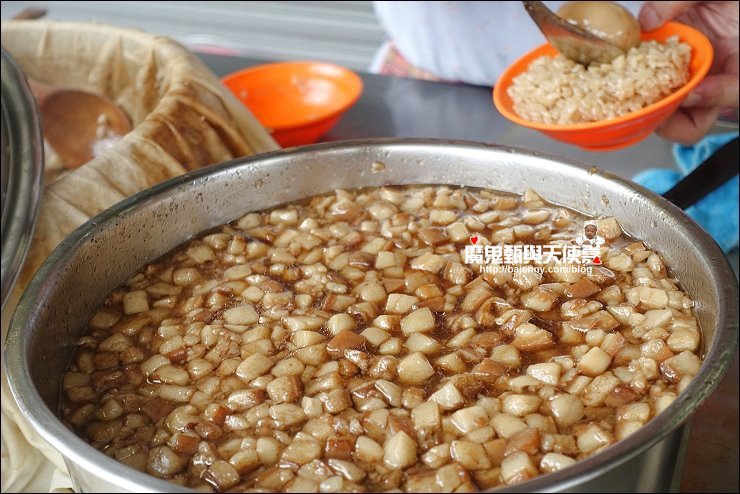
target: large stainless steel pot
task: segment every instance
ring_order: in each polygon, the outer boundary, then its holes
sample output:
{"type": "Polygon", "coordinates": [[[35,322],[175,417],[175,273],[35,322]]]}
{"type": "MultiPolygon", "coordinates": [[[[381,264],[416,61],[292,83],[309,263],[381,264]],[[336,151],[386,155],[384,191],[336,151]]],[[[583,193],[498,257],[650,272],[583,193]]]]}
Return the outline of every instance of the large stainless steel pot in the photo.
{"type": "Polygon", "coordinates": [[[11,323],[4,357],[10,384],[22,412],[44,438],[64,455],[78,491],[179,491],[183,489],[124,466],[87,445],[57,419],[59,379],[70,358],[73,345],[89,316],[104,296],[145,263],[158,257],[199,233],[250,212],[339,188],[351,188],[389,184],[447,184],[476,186],[521,193],[530,186],[551,201],[591,214],[616,215],[625,230],[659,250],[695,301],[703,333],[706,359],[697,377],[669,408],[633,435],[602,452],[563,471],[534,479],[509,489],[516,492],[569,490],[582,491],[656,491],[671,488],[671,475],[680,467],[683,424],[723,377],[738,344],[738,296],[736,280],[722,251],[690,218],[666,200],[630,182],[602,172],[564,164],[561,160],[524,151],[472,143],[431,140],[376,140],[330,144],[270,153],[206,168],[169,181],[134,196],[89,221],[68,237],[49,257],[26,290],[11,323]],[[383,172],[374,174],[372,164],[379,161],[386,165],[383,172]]]}

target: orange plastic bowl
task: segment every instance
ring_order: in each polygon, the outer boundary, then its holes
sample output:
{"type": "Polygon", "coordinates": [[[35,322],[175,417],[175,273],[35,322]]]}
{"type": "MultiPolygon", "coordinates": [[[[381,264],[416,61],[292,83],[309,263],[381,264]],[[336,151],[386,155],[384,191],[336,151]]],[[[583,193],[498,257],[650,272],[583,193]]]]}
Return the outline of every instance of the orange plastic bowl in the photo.
{"type": "Polygon", "coordinates": [[[502,115],[509,120],[525,127],[537,130],[557,140],[582,147],[594,151],[605,151],[614,150],[630,146],[646,138],[677,109],[680,104],[707,74],[713,60],[713,48],[708,39],[700,32],[686,25],[671,22],[652,32],[643,32],[641,36],[643,40],[651,40],[664,41],[669,37],[677,35],[679,39],[692,47],[692,54],[690,64],[690,79],[686,84],[670,95],[640,110],[612,119],[595,122],[569,125],[545,124],[526,120],[514,113],[512,100],[507,92],[513,78],[526,71],[530,63],[541,56],[554,56],[558,53],[554,47],[548,44],[542,45],[524,56],[511,65],[500,77],[493,90],[493,98],[495,106],[502,115]]]}
{"type": "Polygon", "coordinates": [[[272,136],[283,148],[313,143],[332,128],[346,111],[354,104],[362,93],[363,85],[359,76],[348,69],[328,63],[297,61],[257,65],[226,76],[221,80],[241,102],[247,106],[264,127],[272,132],[272,136]]]}

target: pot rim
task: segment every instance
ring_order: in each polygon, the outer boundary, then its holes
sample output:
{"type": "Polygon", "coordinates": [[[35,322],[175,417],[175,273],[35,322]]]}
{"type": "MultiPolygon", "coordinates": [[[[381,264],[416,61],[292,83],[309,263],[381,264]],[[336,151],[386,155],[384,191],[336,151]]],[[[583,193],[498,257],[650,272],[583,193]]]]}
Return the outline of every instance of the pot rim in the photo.
{"type": "Polygon", "coordinates": [[[555,162],[571,175],[582,175],[587,182],[601,182],[620,195],[640,195],[656,204],[667,217],[677,220],[680,228],[676,235],[685,236],[714,261],[707,266],[720,299],[716,332],[699,372],[684,391],[660,414],[642,427],[639,434],[633,434],[597,454],[580,461],[564,470],[536,477],[528,481],[500,489],[509,492],[532,492],[562,490],[587,481],[632,458],[658,442],[683,423],[714,390],[728,369],[738,345],[738,286],[732,267],[716,242],[679,208],[657,194],[617,175],[561,158],[517,148],[457,140],[381,138],[345,141],[275,151],[245,158],[240,158],[190,172],[164,182],[124,200],[86,222],[69,235],[52,253],[38,270],[26,289],[11,320],[4,351],[4,364],[11,390],[22,413],[40,435],[70,461],[91,473],[132,491],[193,492],[187,489],[130,468],[99,452],[66,427],[46,405],[34,385],[26,356],[32,330],[42,308],[36,301],[46,289],[45,279],[60,270],[82,244],[116,218],[131,213],[141,206],[160,201],[173,191],[186,185],[194,185],[206,177],[237,168],[281,166],[287,161],[294,167],[305,153],[317,154],[373,148],[408,150],[413,147],[468,151],[495,151],[529,156],[540,160],[555,162]]]}

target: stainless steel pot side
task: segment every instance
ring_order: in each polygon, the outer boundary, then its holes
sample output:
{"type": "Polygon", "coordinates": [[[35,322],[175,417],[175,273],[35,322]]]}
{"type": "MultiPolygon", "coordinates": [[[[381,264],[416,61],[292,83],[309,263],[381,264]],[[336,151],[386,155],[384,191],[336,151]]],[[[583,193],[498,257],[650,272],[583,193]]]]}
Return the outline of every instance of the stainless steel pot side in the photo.
{"type": "Polygon", "coordinates": [[[520,193],[531,186],[549,200],[594,215],[616,215],[625,230],[660,251],[694,300],[703,331],[706,359],[696,378],[668,409],[625,440],[569,468],[508,488],[512,492],[553,491],[649,491],[668,490],[675,472],[680,470],[687,429],[682,425],[715,388],[727,370],[738,344],[738,295],[736,279],[721,249],[683,212],[660,197],[632,183],[595,169],[587,170],[550,157],[520,150],[459,141],[383,139],[326,144],[269,153],[202,169],[154,187],[116,205],[77,229],[51,254],[27,288],[12,319],[4,356],[11,387],[22,411],[42,437],[63,454],[78,491],[187,491],[174,485],[126,467],[89,446],[56,418],[60,377],[69,360],[74,342],[103,297],[139,268],[201,232],[237,218],[243,214],[339,188],[352,188],[390,184],[437,184],[466,185],[520,193]],[[373,173],[373,162],[385,163],[385,171],[373,173]]]}
{"type": "Polygon", "coordinates": [[[0,289],[2,299],[0,306],[4,307],[11,293],[24,261],[31,241],[41,197],[43,176],[43,140],[40,121],[33,95],[21,70],[9,54],[2,48],[1,53],[2,63],[0,67],[1,80],[0,145],[0,206],[2,210],[0,243],[1,253],[0,289]]]}

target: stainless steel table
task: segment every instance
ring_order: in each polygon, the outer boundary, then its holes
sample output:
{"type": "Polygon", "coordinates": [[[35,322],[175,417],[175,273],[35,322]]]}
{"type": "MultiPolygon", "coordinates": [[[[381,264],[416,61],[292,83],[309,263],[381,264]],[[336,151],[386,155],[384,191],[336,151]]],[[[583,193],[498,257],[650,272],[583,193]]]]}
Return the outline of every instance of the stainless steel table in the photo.
{"type": "MultiPolygon", "coordinates": [[[[528,148],[572,159],[607,170],[628,179],[647,167],[675,167],[670,143],[654,136],[628,149],[605,153],[590,152],[552,140],[539,133],[509,123],[493,107],[490,88],[392,77],[361,73],[365,88],[359,101],[322,140],[329,141],[374,137],[430,137],[479,141],[528,148]]],[[[719,388],[695,414],[681,486],[681,492],[738,492],[738,357],[719,388]]],[[[203,61],[219,76],[262,62],[258,60],[206,54],[200,54],[203,61]]],[[[738,270],[738,249],[728,255],[737,276],[738,270]]]]}

